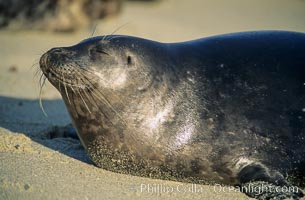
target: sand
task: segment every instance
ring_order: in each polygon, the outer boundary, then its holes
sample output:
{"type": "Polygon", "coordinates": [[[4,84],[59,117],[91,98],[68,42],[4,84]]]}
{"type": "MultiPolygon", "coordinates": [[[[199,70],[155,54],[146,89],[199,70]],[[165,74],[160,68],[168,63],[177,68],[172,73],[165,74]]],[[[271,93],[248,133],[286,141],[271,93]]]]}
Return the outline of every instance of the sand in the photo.
{"type": "MultiPolygon", "coordinates": [[[[73,34],[60,34],[30,31],[14,32],[0,30],[0,199],[124,199],[233,199],[249,199],[244,194],[217,186],[196,185],[138,177],[114,173],[98,168],[93,165],[78,141],[73,139],[60,137],[51,139],[48,132],[56,126],[63,126],[70,123],[70,119],[59,94],[49,83],[42,90],[43,103],[48,117],[44,116],[39,106],[39,77],[33,78],[38,67],[37,63],[41,54],[52,47],[71,45],[92,35],[93,27],[73,34]]],[[[217,34],[250,30],[278,29],[305,32],[305,0],[234,0],[230,1],[210,0],[164,0],[156,3],[128,2],[119,16],[100,20],[93,35],[111,34],[116,28],[125,25],[116,32],[120,34],[127,34],[167,42],[183,41],[217,34]]]]}

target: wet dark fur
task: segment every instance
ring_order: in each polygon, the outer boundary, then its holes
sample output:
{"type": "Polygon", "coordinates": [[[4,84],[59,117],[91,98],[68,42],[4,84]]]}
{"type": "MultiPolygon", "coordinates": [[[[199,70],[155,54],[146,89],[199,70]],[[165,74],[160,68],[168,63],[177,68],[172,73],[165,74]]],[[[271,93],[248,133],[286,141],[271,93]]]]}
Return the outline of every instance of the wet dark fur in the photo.
{"type": "MultiPolygon", "coordinates": [[[[221,35],[182,43],[166,44],[128,36],[109,36],[89,38],[74,46],[52,49],[41,57],[40,66],[46,77],[61,93],[83,144],[94,162],[100,167],[113,171],[143,176],[182,181],[239,185],[262,181],[275,186],[289,186],[293,184],[304,188],[305,135],[305,34],[280,31],[261,31],[221,35]]],[[[280,199],[284,194],[268,194],[258,196],[247,194],[257,198],[270,198],[275,195],[280,199]]],[[[283,197],[301,197],[302,191],[291,193],[285,193],[283,197]]]]}

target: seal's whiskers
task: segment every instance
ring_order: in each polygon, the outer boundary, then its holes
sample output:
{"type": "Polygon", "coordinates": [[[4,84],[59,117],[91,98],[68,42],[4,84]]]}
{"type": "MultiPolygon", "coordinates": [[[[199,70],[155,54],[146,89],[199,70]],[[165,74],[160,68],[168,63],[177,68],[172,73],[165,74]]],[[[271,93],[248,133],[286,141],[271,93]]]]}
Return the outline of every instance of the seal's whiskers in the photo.
{"type": "MultiPolygon", "coordinates": [[[[83,80],[82,80],[84,84],[85,85],[89,84],[89,86],[91,86],[95,88],[96,90],[97,88],[94,84],[84,72],[83,74],[81,70],[83,70],[93,75],[97,78],[99,79],[102,77],[97,77],[95,73],[94,75],[94,71],[86,69],[79,69],[77,70],[78,72],[81,76],[81,77],[85,78],[87,82],[86,82],[83,80]]],[[[110,89],[109,91],[114,95],[117,97],[117,95],[110,89]]],[[[113,107],[109,101],[107,103],[108,105],[109,103],[112,108],[113,108],[113,107]]],[[[104,97],[105,95],[100,92],[103,97],[106,98],[104,97]]],[[[124,104],[123,103],[123,102],[120,101],[120,103],[124,104]]],[[[119,97],[118,99],[120,99],[119,97]]]]}
{"type": "MultiPolygon", "coordinates": [[[[122,28],[130,23],[131,22],[127,22],[127,23],[121,25],[115,29],[114,30],[112,33],[107,35],[107,34],[103,36],[102,41],[101,39],[101,43],[106,40],[107,40],[107,37],[111,37],[112,36],[122,28]]],[[[110,38],[109,41],[112,39],[114,38],[110,38]]]]}
{"type": "Polygon", "coordinates": [[[67,97],[69,104],[71,104],[71,102],[68,94],[67,87],[67,86],[65,82],[64,76],[62,76],[63,80],[64,90],[65,88],[65,93],[67,97]]]}
{"type": "Polygon", "coordinates": [[[77,91],[82,100],[82,101],[84,104],[89,113],[91,113],[90,109],[89,108],[82,95],[83,94],[81,94],[79,89],[77,89],[77,91]]]}
{"type": "Polygon", "coordinates": [[[61,82],[59,80],[58,83],[59,92],[62,93],[61,88],[61,82]]]}
{"type": "Polygon", "coordinates": [[[32,78],[34,78],[38,77],[39,73],[41,76],[42,71],[40,70],[39,65],[38,63],[34,63],[31,68],[33,69],[33,68],[37,66],[37,67],[34,73],[34,77],[32,78]]]}
{"type": "Polygon", "coordinates": [[[44,109],[42,102],[42,89],[45,84],[46,78],[43,73],[40,78],[41,81],[43,77],[43,80],[41,84],[40,82],[40,86],[39,99],[39,104],[41,109],[45,116],[48,116],[44,109]]]}

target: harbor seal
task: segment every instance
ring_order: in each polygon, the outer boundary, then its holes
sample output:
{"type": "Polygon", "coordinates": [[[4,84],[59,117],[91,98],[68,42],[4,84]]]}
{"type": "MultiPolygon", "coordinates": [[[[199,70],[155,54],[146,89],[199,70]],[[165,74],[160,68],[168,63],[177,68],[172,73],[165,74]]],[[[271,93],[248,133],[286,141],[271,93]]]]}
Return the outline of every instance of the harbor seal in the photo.
{"type": "Polygon", "coordinates": [[[49,81],[58,89],[62,96],[82,144],[95,164],[102,168],[116,172],[149,177],[197,183],[213,183],[243,186],[256,186],[263,182],[268,190],[259,193],[249,190],[244,192],[250,196],[263,199],[292,197],[296,199],[304,195],[300,189],[290,191],[291,186],[304,187],[305,155],[305,34],[285,31],[256,31],[219,35],[181,43],[163,43],[130,36],[116,35],[99,36],[86,39],[73,46],[50,49],[40,58],[40,68],[49,81]]]}

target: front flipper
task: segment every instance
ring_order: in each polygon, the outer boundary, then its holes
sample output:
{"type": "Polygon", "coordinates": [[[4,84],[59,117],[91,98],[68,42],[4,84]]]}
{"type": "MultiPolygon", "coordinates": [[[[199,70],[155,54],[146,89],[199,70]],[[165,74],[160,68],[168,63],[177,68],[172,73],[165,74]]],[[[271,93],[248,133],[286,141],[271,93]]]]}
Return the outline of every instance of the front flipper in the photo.
{"type": "Polygon", "coordinates": [[[290,185],[285,179],[283,175],[278,172],[269,169],[265,166],[259,163],[249,163],[242,166],[239,171],[238,176],[241,184],[241,188],[244,193],[249,196],[257,199],[266,200],[272,199],[275,200],[279,200],[291,198],[297,200],[304,196],[302,190],[295,186],[290,185]]]}

